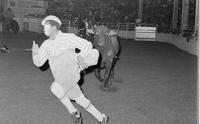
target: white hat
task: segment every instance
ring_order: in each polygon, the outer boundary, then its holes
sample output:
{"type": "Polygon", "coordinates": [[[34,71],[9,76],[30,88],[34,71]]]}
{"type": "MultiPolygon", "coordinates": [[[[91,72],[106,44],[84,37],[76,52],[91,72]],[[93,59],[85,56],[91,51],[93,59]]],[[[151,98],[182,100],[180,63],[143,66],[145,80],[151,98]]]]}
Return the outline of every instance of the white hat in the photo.
{"type": "Polygon", "coordinates": [[[41,24],[44,25],[46,24],[44,23],[48,20],[52,20],[60,24],[58,25],[61,25],[62,24],[60,19],[57,17],[53,15],[50,15],[46,17],[42,20],[41,24]]]}

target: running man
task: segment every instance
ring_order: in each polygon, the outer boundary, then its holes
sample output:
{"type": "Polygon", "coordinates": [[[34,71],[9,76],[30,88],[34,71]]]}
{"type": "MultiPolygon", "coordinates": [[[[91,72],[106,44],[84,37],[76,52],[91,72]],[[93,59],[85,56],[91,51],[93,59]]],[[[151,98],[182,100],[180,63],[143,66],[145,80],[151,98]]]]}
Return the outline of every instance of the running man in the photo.
{"type": "Polygon", "coordinates": [[[89,99],[85,97],[78,84],[77,84],[80,79],[80,71],[88,67],[89,66],[97,64],[99,54],[97,50],[93,48],[91,43],[86,40],[79,37],[74,34],[70,33],[64,33],[60,31],[61,22],[59,18],[50,14],[49,16],[45,17],[41,24],[44,26],[44,34],[49,38],[44,41],[40,47],[34,42],[32,48],[32,55],[33,63],[38,67],[42,66],[49,59],[49,63],[54,79],[54,81],[51,86],[51,90],[54,95],[60,100],[67,109],[70,114],[71,114],[75,124],[82,124],[82,119],[81,114],[73,105],[70,100],[74,100],[78,104],[86,110],[98,120],[99,124],[108,124],[108,117],[103,113],[96,109],[94,105],[90,101],[89,99]],[[75,50],[77,48],[81,51],[78,53],[76,53],[75,50]]]}

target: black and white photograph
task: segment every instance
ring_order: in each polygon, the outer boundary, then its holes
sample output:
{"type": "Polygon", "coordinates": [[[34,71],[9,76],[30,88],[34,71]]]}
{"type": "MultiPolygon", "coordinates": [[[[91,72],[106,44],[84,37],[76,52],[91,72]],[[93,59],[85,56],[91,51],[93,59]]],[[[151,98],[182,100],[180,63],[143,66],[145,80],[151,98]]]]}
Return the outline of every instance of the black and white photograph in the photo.
{"type": "Polygon", "coordinates": [[[199,21],[199,0],[0,0],[0,124],[199,124],[199,98],[200,94],[199,89],[199,60],[199,21]]]}

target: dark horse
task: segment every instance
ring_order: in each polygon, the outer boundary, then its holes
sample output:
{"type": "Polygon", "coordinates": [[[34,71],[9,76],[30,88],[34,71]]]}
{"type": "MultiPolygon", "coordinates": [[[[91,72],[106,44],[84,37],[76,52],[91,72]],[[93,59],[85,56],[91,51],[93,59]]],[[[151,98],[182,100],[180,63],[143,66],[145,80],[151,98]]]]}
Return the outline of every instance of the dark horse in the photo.
{"type": "MultiPolygon", "coordinates": [[[[114,69],[116,62],[119,58],[119,54],[120,46],[119,44],[117,35],[112,31],[111,31],[105,26],[102,25],[100,26],[95,27],[94,32],[94,34],[87,34],[84,32],[85,34],[81,34],[80,30],[78,28],[78,35],[80,36],[84,36],[83,38],[87,39],[88,40],[93,44],[94,48],[98,49],[100,56],[98,64],[95,67],[95,75],[100,82],[103,82],[102,87],[103,90],[105,91],[109,90],[109,87],[111,84],[110,78],[114,78],[114,69]],[[105,72],[103,76],[101,76],[101,72],[100,74],[101,69],[105,69],[105,72]]],[[[79,27],[81,29],[85,27],[79,27]]]]}
{"type": "Polygon", "coordinates": [[[94,47],[99,50],[101,57],[99,60],[98,68],[96,69],[95,70],[95,74],[97,78],[98,78],[100,82],[104,82],[103,85],[103,89],[108,91],[109,85],[111,85],[110,79],[113,78],[114,78],[114,69],[116,62],[119,58],[119,53],[120,45],[118,39],[115,32],[111,31],[105,26],[101,25],[102,26],[97,26],[95,29],[94,39],[93,42],[92,41],[94,47]],[[103,68],[105,68],[105,72],[103,77],[101,76],[100,71],[103,68]]]}
{"type": "Polygon", "coordinates": [[[12,20],[8,21],[5,17],[6,16],[1,15],[0,20],[1,24],[2,23],[3,30],[3,34],[6,38],[9,34],[10,30],[12,30],[14,34],[14,35],[18,35],[17,34],[19,31],[19,26],[17,21],[16,20],[12,20]]]}

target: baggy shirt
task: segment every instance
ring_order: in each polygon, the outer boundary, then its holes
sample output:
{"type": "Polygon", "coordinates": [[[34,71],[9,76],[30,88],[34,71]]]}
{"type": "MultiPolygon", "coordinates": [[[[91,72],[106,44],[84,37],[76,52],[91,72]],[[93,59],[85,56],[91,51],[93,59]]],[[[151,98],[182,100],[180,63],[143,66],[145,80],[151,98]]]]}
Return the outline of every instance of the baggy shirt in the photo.
{"type": "Polygon", "coordinates": [[[55,81],[63,86],[63,89],[67,91],[77,84],[77,83],[80,79],[80,69],[77,63],[77,56],[83,56],[83,58],[87,58],[84,61],[90,65],[94,65],[97,64],[98,59],[95,59],[99,57],[99,53],[95,51],[98,51],[94,49],[93,50],[92,44],[88,41],[79,37],[74,34],[68,33],[64,33],[60,31],[55,39],[55,40],[48,39],[43,42],[39,49],[37,54],[32,56],[33,62],[36,66],[41,67],[48,59],[51,70],[53,76],[55,81]],[[80,49],[80,53],[75,53],[75,48],[76,48],[80,49]]]}

